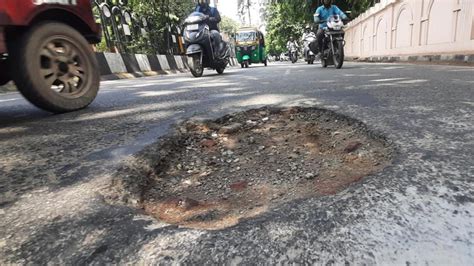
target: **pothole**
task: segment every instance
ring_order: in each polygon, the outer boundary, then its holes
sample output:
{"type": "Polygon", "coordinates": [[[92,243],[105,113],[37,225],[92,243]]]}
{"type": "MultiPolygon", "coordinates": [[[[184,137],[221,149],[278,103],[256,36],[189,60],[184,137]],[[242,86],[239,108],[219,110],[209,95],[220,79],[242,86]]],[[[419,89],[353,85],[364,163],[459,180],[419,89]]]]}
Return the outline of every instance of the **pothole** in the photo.
{"type": "Polygon", "coordinates": [[[369,131],[363,123],[327,110],[295,107],[291,108],[264,108],[228,115],[216,120],[201,122],[187,122],[178,126],[176,131],[141,153],[121,171],[115,183],[121,198],[143,209],[148,214],[164,222],[192,228],[209,229],[220,229],[235,225],[243,218],[250,218],[281,204],[297,199],[335,194],[355,182],[382,169],[390,164],[393,150],[383,137],[369,131]]]}

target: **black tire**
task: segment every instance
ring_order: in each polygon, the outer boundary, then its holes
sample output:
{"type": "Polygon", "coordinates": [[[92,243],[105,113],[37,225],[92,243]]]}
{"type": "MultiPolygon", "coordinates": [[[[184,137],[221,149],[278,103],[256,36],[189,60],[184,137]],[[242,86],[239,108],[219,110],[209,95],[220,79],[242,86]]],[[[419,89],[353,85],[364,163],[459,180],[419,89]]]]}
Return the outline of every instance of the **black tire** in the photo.
{"type": "Polygon", "coordinates": [[[0,86],[7,84],[10,80],[10,77],[9,72],[10,72],[7,67],[7,62],[4,60],[0,60],[0,86]]]}
{"type": "Polygon", "coordinates": [[[7,68],[7,64],[6,60],[1,60],[0,58],[0,86],[4,85],[10,81],[11,79],[9,73],[9,69],[7,68]]]}
{"type": "Polygon", "coordinates": [[[244,68],[244,63],[241,63],[241,68],[244,68]]]}
{"type": "Polygon", "coordinates": [[[204,69],[202,65],[201,58],[201,54],[197,53],[199,54],[196,54],[192,55],[192,67],[190,67],[191,72],[194,77],[198,78],[203,76],[204,69]]]}
{"type": "Polygon", "coordinates": [[[56,113],[60,113],[78,110],[86,107],[96,98],[100,84],[100,75],[97,60],[91,46],[81,34],[73,28],[65,24],[54,22],[45,22],[36,25],[31,28],[17,40],[9,43],[9,47],[12,69],[12,77],[18,89],[26,99],[39,108],[56,113]]]}
{"type": "Polygon", "coordinates": [[[216,70],[218,74],[223,74],[225,70],[225,67],[219,67],[221,68],[217,68],[216,70]]]}
{"type": "Polygon", "coordinates": [[[245,68],[249,68],[249,61],[245,61],[244,64],[245,68]]]}
{"type": "Polygon", "coordinates": [[[297,57],[295,53],[292,57],[292,60],[291,60],[293,64],[297,62],[297,57]]]}
{"type": "Polygon", "coordinates": [[[328,64],[327,65],[327,60],[323,58],[321,58],[321,64],[323,68],[327,68],[328,64]]]}
{"type": "Polygon", "coordinates": [[[343,65],[344,61],[344,48],[343,43],[342,41],[338,41],[334,43],[335,52],[333,58],[334,64],[337,69],[341,69],[343,65]]]}
{"type": "Polygon", "coordinates": [[[266,58],[264,62],[264,63],[265,68],[268,64],[268,59],[266,58]]]}

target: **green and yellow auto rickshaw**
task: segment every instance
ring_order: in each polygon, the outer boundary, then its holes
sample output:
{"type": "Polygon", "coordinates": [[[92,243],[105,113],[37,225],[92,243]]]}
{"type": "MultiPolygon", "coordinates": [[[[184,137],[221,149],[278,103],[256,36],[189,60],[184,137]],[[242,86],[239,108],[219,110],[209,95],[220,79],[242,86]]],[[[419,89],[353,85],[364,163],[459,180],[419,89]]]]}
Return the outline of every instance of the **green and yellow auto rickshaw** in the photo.
{"type": "Polygon", "coordinates": [[[262,63],[267,67],[267,57],[265,49],[265,42],[263,33],[256,28],[249,27],[245,27],[238,30],[235,36],[236,42],[236,57],[242,68],[247,68],[253,63],[262,63]]]}

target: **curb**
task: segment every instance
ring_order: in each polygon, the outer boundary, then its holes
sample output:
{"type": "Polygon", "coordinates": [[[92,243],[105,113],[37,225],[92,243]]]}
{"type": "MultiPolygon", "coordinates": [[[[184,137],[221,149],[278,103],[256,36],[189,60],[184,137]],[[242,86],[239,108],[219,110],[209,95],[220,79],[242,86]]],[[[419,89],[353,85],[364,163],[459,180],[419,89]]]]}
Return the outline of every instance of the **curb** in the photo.
{"type": "Polygon", "coordinates": [[[442,55],[424,55],[402,56],[383,56],[365,57],[365,58],[346,56],[347,60],[359,62],[375,62],[392,63],[396,62],[417,63],[422,63],[445,64],[474,66],[474,54],[463,55],[457,54],[444,54],[442,55]]]}
{"type": "MultiPolygon", "coordinates": [[[[96,53],[102,81],[107,80],[127,79],[151,76],[184,73],[188,72],[189,68],[187,56],[179,55],[156,55],[134,54],[102,53],[96,53]]],[[[235,58],[231,58],[230,62],[230,66],[236,66],[236,62],[235,58]]]]}

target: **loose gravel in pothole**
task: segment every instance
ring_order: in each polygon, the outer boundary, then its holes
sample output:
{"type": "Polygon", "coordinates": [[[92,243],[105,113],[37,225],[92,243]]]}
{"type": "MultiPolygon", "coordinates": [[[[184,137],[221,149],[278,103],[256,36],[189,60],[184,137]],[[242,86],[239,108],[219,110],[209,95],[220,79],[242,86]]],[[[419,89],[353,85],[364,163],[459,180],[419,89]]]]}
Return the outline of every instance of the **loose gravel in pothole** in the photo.
{"type": "Polygon", "coordinates": [[[226,116],[214,121],[183,123],[173,135],[164,139],[143,155],[151,157],[146,176],[137,177],[128,175],[124,182],[120,182],[122,187],[128,183],[137,182],[135,190],[140,195],[137,204],[149,214],[164,222],[193,228],[212,229],[220,229],[237,224],[240,219],[252,217],[283,203],[300,198],[317,197],[334,194],[365,177],[378,171],[390,164],[393,150],[383,137],[370,132],[361,122],[321,109],[292,107],[284,109],[272,108],[257,109],[226,116]],[[158,154],[149,155],[151,151],[158,154]]]}

